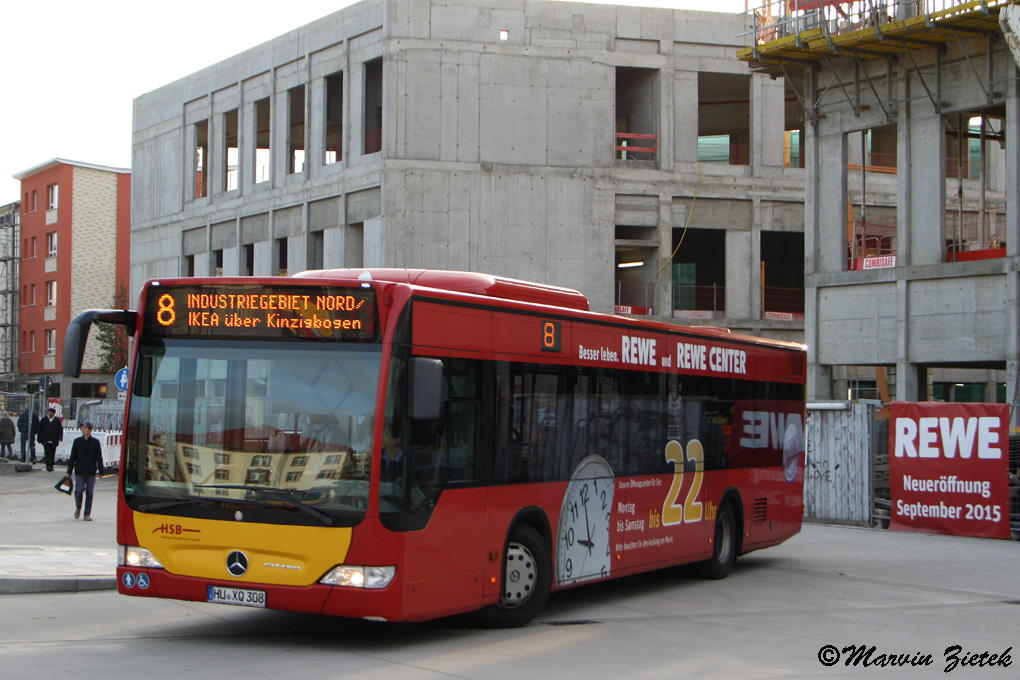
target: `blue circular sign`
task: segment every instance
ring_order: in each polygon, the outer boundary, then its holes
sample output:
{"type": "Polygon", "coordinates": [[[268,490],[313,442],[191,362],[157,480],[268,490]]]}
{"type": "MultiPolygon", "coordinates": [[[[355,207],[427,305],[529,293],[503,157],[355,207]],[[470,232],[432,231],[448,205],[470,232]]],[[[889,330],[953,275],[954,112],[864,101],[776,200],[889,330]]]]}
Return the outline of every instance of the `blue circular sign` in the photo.
{"type": "Polygon", "coordinates": [[[150,584],[149,577],[144,573],[138,573],[136,581],[138,587],[143,590],[148,588],[150,584]]]}
{"type": "Polygon", "coordinates": [[[132,588],[135,584],[135,575],[129,572],[125,572],[122,576],[122,581],[123,585],[127,588],[132,588]]]}
{"type": "Polygon", "coordinates": [[[129,373],[129,369],[125,367],[118,371],[115,376],[115,383],[117,388],[121,391],[126,391],[128,387],[129,373]]]}

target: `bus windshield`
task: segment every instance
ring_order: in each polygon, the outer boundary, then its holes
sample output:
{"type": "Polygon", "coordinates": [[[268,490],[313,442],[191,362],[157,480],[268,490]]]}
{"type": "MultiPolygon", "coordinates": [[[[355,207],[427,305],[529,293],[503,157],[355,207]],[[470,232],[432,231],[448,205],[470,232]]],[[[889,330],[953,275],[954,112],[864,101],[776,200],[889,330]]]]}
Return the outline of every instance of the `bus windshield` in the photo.
{"type": "Polygon", "coordinates": [[[379,344],[342,345],[277,341],[233,343],[203,339],[144,339],[140,343],[124,445],[124,495],[135,511],[210,518],[247,519],[269,523],[350,526],[361,520],[367,507],[371,444],[381,355],[379,344]]]}

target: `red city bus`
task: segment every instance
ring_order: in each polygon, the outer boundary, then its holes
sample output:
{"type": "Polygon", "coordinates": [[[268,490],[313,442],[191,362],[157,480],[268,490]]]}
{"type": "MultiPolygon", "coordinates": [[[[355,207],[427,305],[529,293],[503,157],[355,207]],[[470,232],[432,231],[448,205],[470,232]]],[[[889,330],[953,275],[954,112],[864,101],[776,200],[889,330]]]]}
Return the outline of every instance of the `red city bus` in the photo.
{"type": "Polygon", "coordinates": [[[199,278],[151,280],[141,291],[138,311],[89,310],[68,327],[64,372],[76,378],[91,322],[123,323],[134,335],[118,498],[119,590],[123,594],[291,610],[387,621],[414,621],[477,610],[484,625],[523,626],[540,611],[552,590],[684,563],[698,563],[708,578],[726,577],[737,555],[779,543],[800,530],[802,514],[805,356],[804,346],[737,335],[723,329],[683,327],[589,312],[587,300],[577,291],[474,273],[419,270],[343,269],[306,272],[291,278],[199,278]]]}

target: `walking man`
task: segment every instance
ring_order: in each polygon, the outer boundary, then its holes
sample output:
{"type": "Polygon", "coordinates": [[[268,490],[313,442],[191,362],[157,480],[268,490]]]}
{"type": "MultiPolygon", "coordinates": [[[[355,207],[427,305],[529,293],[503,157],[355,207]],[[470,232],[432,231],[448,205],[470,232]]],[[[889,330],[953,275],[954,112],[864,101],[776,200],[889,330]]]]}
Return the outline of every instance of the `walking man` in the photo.
{"type": "Polygon", "coordinates": [[[43,446],[44,454],[44,461],[47,471],[53,471],[54,467],[55,451],[63,436],[62,420],[56,416],[56,411],[54,407],[48,408],[46,417],[40,420],[38,431],[38,441],[43,446]]]}
{"type": "Polygon", "coordinates": [[[82,436],[75,439],[72,445],[66,476],[67,479],[74,473],[74,491],[76,507],[73,518],[78,519],[82,510],[83,493],[84,495],[84,521],[91,521],[91,513],[96,477],[102,470],[103,464],[101,446],[98,440],[91,436],[92,432],[92,423],[87,421],[81,424],[82,436]]]}
{"type": "Polygon", "coordinates": [[[35,443],[39,420],[38,415],[28,406],[19,414],[17,426],[20,434],[21,450],[21,458],[22,462],[35,463],[35,443]]]}

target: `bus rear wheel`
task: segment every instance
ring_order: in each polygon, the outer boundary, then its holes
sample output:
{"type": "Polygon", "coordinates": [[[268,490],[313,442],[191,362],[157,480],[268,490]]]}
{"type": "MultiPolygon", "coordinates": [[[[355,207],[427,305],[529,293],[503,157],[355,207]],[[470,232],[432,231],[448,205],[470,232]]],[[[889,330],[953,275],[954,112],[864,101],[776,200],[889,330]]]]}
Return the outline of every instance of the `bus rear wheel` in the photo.
{"type": "Polygon", "coordinates": [[[504,552],[503,578],[501,595],[499,601],[484,608],[479,614],[481,624],[491,628],[509,628],[523,626],[535,617],[547,602],[551,587],[551,568],[550,549],[544,538],[531,526],[523,525],[515,528],[511,535],[504,552]]]}
{"type": "Polygon", "coordinates": [[[731,503],[725,501],[719,509],[716,521],[713,544],[714,548],[712,558],[700,564],[702,577],[712,579],[721,579],[726,577],[730,572],[736,560],[738,547],[738,538],[736,516],[731,503]]]}

